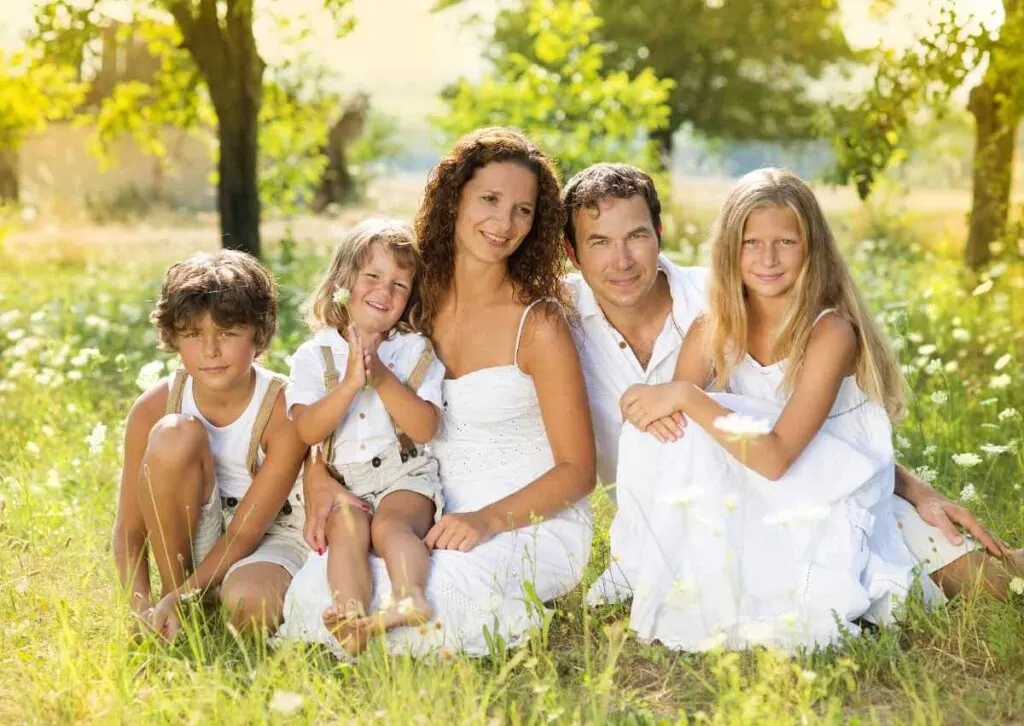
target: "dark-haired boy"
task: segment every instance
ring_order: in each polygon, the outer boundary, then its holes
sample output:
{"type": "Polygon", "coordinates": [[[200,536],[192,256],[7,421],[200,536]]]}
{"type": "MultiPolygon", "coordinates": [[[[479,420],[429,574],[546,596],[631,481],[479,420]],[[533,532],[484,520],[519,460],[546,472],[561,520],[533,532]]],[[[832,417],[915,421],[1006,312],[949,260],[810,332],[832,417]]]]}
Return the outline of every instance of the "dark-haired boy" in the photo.
{"type": "Polygon", "coordinates": [[[276,331],[277,307],[276,286],[268,270],[253,257],[239,252],[197,253],[169,268],[150,319],[157,331],[161,348],[180,354],[182,370],[139,396],[126,419],[125,457],[112,544],[121,584],[130,592],[132,608],[154,630],[170,640],[179,631],[178,605],[184,598],[218,590],[236,626],[258,624],[273,628],[279,620],[285,591],[309,551],[302,540],[303,512],[295,481],[306,450],[286,413],[282,379],[254,362],[265,351],[276,331]],[[153,604],[148,549],[153,550],[164,594],[153,604]]]}
{"type": "MultiPolygon", "coordinates": [[[[685,332],[704,307],[705,268],[677,266],[661,253],[661,203],[652,178],[638,168],[623,164],[600,163],[587,168],[568,181],[562,192],[567,215],[565,238],[568,255],[581,274],[568,277],[581,318],[577,341],[588,390],[597,449],[598,474],[605,486],[615,486],[619,437],[623,424],[618,402],[627,387],[639,383],[656,384],[671,381],[685,332]]],[[[1001,546],[969,511],[936,492],[902,466],[896,466],[896,513],[909,548],[946,593],[952,596],[982,572],[990,589],[1004,593],[1007,569],[991,565],[981,547],[1020,566],[1024,555],[1001,546]],[[956,527],[965,528],[975,539],[964,538],[956,527]]],[[[622,501],[610,532],[613,556],[623,551],[636,540],[631,529],[642,525],[635,502],[622,501]]],[[[588,593],[588,602],[617,601],[629,596],[628,575],[613,564],[588,593]]],[[[661,421],[651,433],[668,442],[683,436],[685,423],[680,416],[674,425],[661,421]]]]}

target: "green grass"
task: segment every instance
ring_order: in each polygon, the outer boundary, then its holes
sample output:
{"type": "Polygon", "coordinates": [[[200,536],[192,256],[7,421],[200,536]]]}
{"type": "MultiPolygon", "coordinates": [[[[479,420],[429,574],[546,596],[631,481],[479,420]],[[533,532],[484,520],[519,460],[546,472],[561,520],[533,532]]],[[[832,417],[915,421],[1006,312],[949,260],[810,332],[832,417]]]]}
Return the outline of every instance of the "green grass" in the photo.
{"type": "MultiPolygon", "coordinates": [[[[339,664],[318,648],[288,646],[272,651],[256,639],[233,634],[217,611],[191,613],[184,636],[174,646],[130,639],[128,610],[117,591],[109,542],[116,498],[122,418],[138,391],[135,380],[143,364],[168,357],[157,352],[146,319],[165,264],[184,246],[82,245],[70,239],[16,249],[0,248],[0,722],[318,722],[505,723],[583,722],[650,723],[1024,723],[1024,601],[957,600],[929,615],[911,606],[901,627],[872,632],[832,650],[791,659],[765,652],[693,656],[639,643],[628,633],[628,611],[621,606],[589,611],[581,605],[583,587],[555,604],[551,616],[522,649],[479,660],[445,657],[431,663],[391,657],[374,648],[354,666],[339,664]]],[[[975,494],[968,503],[1001,538],[1024,544],[1024,451],[1024,267],[1017,256],[992,272],[992,287],[961,269],[955,240],[934,233],[941,225],[859,216],[835,220],[846,239],[874,239],[847,246],[859,280],[898,345],[914,396],[909,416],[897,431],[901,458],[955,498],[971,483],[975,494]],[[952,454],[977,452],[983,463],[967,470],[953,463],[952,454]],[[983,446],[1011,447],[1002,453],[984,453],[983,446]]],[[[269,259],[281,282],[282,332],[269,355],[269,366],[285,371],[284,357],[304,338],[297,307],[324,261],[324,249],[304,243],[270,245],[269,259]]],[[[597,540],[588,580],[606,563],[610,505],[597,496],[597,540]]]]}

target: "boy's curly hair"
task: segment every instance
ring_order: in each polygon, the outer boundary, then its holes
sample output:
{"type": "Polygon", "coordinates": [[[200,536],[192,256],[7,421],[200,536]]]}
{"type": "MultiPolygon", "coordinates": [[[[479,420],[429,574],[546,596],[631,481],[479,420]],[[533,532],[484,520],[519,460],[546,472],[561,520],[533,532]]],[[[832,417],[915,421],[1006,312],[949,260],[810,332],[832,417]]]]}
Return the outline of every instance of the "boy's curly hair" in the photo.
{"type": "Polygon", "coordinates": [[[229,249],[212,253],[202,252],[194,254],[170,267],[164,277],[160,295],[150,315],[150,321],[157,330],[159,348],[172,352],[177,351],[177,337],[205,313],[209,313],[216,324],[224,328],[240,325],[253,325],[255,329],[255,343],[258,356],[267,350],[277,328],[277,287],[272,275],[260,261],[245,253],[229,249]]]}
{"type": "Polygon", "coordinates": [[[450,290],[454,274],[456,220],[462,189],[480,168],[492,163],[515,162],[532,171],[537,180],[536,212],[530,232],[508,260],[508,275],[518,293],[520,303],[529,304],[539,299],[552,298],[561,302],[564,310],[570,312],[567,294],[561,281],[567,257],[561,243],[564,214],[560,198],[558,174],[552,161],[532,142],[517,130],[497,127],[478,129],[460,138],[429,175],[422,204],[414,220],[414,227],[422,261],[418,299],[410,305],[416,308],[411,315],[426,334],[432,333],[432,324],[445,294],[450,290]]]}

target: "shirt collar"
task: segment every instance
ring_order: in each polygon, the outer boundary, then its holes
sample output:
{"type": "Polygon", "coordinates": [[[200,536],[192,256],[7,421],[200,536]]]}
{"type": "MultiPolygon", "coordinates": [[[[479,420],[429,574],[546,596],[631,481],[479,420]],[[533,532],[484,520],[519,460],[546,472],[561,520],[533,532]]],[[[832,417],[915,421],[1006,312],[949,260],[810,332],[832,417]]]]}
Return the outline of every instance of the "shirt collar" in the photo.
{"type": "Polygon", "coordinates": [[[330,326],[327,326],[317,331],[313,337],[313,341],[319,345],[325,345],[337,348],[347,349],[348,344],[336,329],[330,326]]]}

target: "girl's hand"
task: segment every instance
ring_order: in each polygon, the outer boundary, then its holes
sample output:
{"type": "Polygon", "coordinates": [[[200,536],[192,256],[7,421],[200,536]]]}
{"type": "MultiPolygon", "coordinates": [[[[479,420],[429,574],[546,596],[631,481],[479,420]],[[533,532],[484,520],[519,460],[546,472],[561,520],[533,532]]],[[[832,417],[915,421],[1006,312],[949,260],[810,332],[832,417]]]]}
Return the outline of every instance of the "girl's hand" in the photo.
{"type": "Polygon", "coordinates": [[[357,390],[362,389],[366,383],[366,373],[363,342],[358,330],[354,324],[350,324],[345,334],[345,338],[349,345],[349,349],[346,364],[346,368],[342,382],[351,388],[357,390]]]}
{"type": "Polygon", "coordinates": [[[492,538],[495,533],[489,525],[487,517],[481,511],[456,514],[443,515],[439,521],[430,529],[423,541],[429,550],[452,550],[467,552],[492,538]]]}
{"type": "Polygon", "coordinates": [[[172,592],[164,596],[158,603],[143,614],[144,620],[150,629],[168,642],[172,642],[180,630],[180,621],[178,613],[179,597],[177,593],[172,592]]]}
{"type": "Polygon", "coordinates": [[[620,407],[623,419],[628,421],[641,431],[645,431],[656,421],[667,418],[680,411],[679,392],[678,386],[687,384],[668,383],[657,385],[634,384],[627,389],[620,400],[620,407]]]}
{"type": "Polygon", "coordinates": [[[366,379],[369,385],[375,388],[379,386],[385,379],[389,372],[380,359],[378,353],[378,349],[383,337],[379,334],[375,334],[363,342],[364,367],[366,372],[366,379]]]}
{"type": "Polygon", "coordinates": [[[681,412],[676,412],[667,417],[655,420],[645,430],[663,443],[670,442],[674,442],[682,438],[686,424],[686,419],[681,412]]]}

